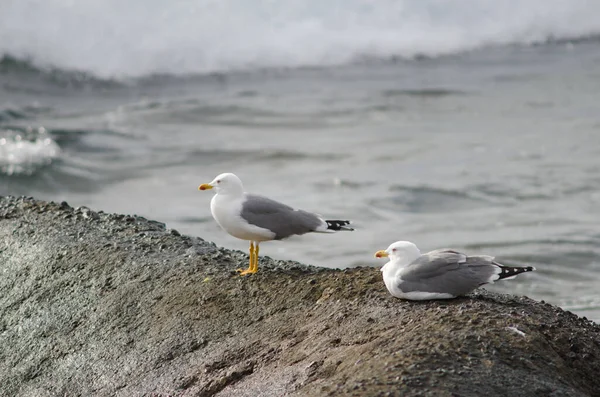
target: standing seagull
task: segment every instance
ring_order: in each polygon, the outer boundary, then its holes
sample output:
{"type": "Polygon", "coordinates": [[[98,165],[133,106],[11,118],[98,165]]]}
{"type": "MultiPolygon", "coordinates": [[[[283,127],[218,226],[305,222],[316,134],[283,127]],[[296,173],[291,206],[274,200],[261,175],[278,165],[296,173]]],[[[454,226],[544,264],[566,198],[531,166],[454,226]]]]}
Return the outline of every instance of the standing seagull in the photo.
{"type": "Polygon", "coordinates": [[[478,256],[468,256],[462,253],[449,249],[440,249],[422,254],[415,244],[407,241],[399,241],[392,244],[385,250],[380,250],[375,253],[376,258],[389,257],[390,261],[381,268],[385,285],[390,293],[394,296],[402,299],[415,300],[449,299],[466,294],[483,285],[502,279],[510,279],[521,273],[536,270],[532,267],[511,267],[502,265],[494,261],[494,257],[482,255],[478,256]]]}
{"type": "Polygon", "coordinates": [[[258,272],[258,265],[259,243],[263,241],[280,240],[295,235],[300,235],[311,232],[329,233],[344,230],[354,230],[347,226],[351,222],[344,220],[325,220],[316,214],[296,209],[262,196],[246,193],[240,179],[232,173],[219,174],[211,183],[199,185],[198,190],[216,189],[216,193],[211,201],[211,212],[214,218],[221,228],[231,235],[237,238],[250,241],[250,259],[249,268],[245,270],[239,269],[241,275],[252,274],[258,272]]]}

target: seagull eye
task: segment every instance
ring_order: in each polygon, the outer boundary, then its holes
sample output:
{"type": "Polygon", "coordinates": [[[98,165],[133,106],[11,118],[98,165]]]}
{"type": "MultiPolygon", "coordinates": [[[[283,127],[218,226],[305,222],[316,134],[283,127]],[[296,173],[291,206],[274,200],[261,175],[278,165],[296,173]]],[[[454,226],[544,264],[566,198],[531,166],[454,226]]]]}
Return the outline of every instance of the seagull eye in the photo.
{"type": "Polygon", "coordinates": [[[215,182],[220,183],[221,183],[221,180],[218,180],[215,182]]]}
{"type": "Polygon", "coordinates": [[[393,247],[392,252],[396,252],[397,250],[398,249],[394,248],[393,247]]]}

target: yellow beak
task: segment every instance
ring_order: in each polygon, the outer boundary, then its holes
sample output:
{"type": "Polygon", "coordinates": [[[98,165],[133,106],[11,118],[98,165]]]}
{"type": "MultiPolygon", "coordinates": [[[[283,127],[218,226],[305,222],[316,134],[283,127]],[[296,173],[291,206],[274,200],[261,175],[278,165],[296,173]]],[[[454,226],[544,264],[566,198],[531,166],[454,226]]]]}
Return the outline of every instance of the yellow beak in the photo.
{"type": "Polygon", "coordinates": [[[380,250],[376,252],[375,255],[376,258],[388,257],[389,256],[387,252],[384,250],[380,250]]]}
{"type": "Polygon", "coordinates": [[[213,186],[209,184],[201,184],[198,188],[198,190],[209,190],[213,188],[213,186]]]}

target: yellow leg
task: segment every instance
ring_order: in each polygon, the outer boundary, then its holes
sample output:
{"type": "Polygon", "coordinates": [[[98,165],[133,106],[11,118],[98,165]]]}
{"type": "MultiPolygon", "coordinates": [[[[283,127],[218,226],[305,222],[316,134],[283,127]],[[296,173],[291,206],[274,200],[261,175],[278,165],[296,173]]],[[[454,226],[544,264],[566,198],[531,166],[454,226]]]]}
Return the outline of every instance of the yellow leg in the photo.
{"type": "Polygon", "coordinates": [[[250,258],[249,261],[249,265],[248,269],[244,270],[245,269],[237,269],[237,271],[241,274],[239,275],[244,275],[251,274],[257,272],[254,270],[255,254],[254,243],[252,240],[250,243],[249,254],[250,258]]]}
{"type": "Polygon", "coordinates": [[[255,247],[254,258],[254,262],[253,273],[254,273],[258,272],[258,268],[259,252],[259,244],[260,243],[256,242],[255,247]]]}

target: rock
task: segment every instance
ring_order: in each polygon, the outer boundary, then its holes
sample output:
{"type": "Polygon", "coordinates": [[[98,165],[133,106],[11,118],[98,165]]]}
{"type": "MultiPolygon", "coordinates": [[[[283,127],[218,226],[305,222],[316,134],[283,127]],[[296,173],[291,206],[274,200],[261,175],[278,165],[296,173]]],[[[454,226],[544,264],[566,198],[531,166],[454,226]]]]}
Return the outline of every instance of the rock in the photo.
{"type": "Polygon", "coordinates": [[[522,297],[494,294],[481,290],[471,296],[450,301],[408,302],[391,297],[385,289],[378,268],[332,270],[261,257],[260,272],[247,278],[236,275],[234,269],[245,266],[249,258],[242,252],[225,250],[203,240],[179,235],[161,224],[140,217],[109,214],[26,198],[1,197],[0,203],[0,395],[5,396],[289,396],[397,395],[410,396],[600,396],[600,326],[554,306],[522,297]]]}

